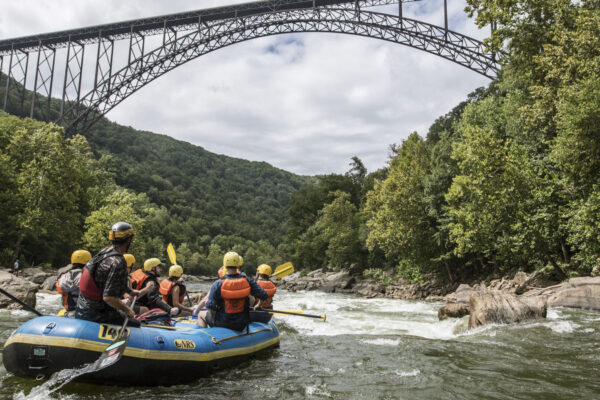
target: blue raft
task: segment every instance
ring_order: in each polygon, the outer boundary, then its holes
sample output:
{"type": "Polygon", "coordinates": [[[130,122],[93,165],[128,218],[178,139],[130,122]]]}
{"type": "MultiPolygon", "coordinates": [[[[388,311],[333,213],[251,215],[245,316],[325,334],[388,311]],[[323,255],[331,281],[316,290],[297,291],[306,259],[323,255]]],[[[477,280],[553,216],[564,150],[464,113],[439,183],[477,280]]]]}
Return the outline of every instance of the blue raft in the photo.
{"type": "MultiPolygon", "coordinates": [[[[130,339],[122,358],[114,365],[99,371],[81,376],[77,380],[112,385],[142,385],[147,386],[180,384],[208,375],[216,368],[231,367],[259,353],[279,346],[279,332],[272,321],[266,324],[257,322],[251,323],[248,329],[241,332],[223,328],[201,328],[193,323],[180,320],[174,327],[146,326],[139,328],[129,328],[130,339]]],[[[19,376],[48,377],[59,370],[77,368],[97,360],[106,347],[116,338],[120,326],[57,316],[44,316],[31,319],[13,332],[4,345],[3,362],[8,371],[19,376]]]]}

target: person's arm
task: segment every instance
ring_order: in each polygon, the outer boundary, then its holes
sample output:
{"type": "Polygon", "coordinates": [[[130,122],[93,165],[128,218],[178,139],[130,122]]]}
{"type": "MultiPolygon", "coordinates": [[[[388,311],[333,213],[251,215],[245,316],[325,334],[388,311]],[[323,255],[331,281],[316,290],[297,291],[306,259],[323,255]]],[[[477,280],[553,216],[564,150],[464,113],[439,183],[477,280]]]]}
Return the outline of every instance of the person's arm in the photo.
{"type": "Polygon", "coordinates": [[[219,311],[216,309],[218,308],[217,297],[218,288],[220,288],[220,283],[221,281],[219,280],[212,285],[208,295],[206,296],[208,297],[205,305],[207,309],[211,309],[215,311],[219,311]]]}
{"type": "Polygon", "coordinates": [[[173,289],[171,294],[173,301],[173,306],[182,310],[189,312],[193,312],[193,309],[189,307],[185,306],[179,302],[179,296],[180,290],[179,286],[176,285],[173,289]]]}
{"type": "Polygon", "coordinates": [[[154,283],[153,281],[149,281],[144,288],[142,288],[139,292],[138,296],[142,296],[151,291],[154,287],[154,283]]]}
{"type": "Polygon", "coordinates": [[[251,295],[258,299],[263,300],[263,301],[267,299],[268,295],[266,291],[252,279],[251,278],[247,278],[251,288],[251,295]]]}
{"type": "Polygon", "coordinates": [[[107,303],[107,304],[115,309],[123,311],[130,318],[134,318],[135,314],[132,308],[123,303],[119,298],[110,296],[104,296],[103,301],[107,303]]]}
{"type": "Polygon", "coordinates": [[[134,311],[128,306],[121,301],[121,297],[125,292],[127,288],[127,275],[124,258],[119,259],[115,259],[111,260],[112,264],[109,271],[103,293],[103,301],[113,308],[125,312],[128,317],[132,318],[136,317],[134,311]]]}

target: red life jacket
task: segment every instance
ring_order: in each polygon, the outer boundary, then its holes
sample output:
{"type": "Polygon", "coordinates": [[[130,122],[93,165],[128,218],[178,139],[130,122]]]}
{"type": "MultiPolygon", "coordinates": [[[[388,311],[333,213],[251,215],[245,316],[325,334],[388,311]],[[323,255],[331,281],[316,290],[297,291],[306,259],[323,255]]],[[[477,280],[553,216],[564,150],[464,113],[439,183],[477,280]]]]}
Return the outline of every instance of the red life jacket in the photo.
{"type": "Polygon", "coordinates": [[[269,297],[264,301],[263,302],[261,306],[265,308],[271,307],[273,297],[275,294],[277,290],[276,286],[270,281],[266,280],[257,280],[256,283],[264,289],[267,293],[269,297]]]}
{"type": "Polygon", "coordinates": [[[184,298],[186,290],[185,286],[176,282],[174,282],[169,279],[165,279],[160,283],[159,291],[162,295],[163,301],[173,307],[171,292],[176,285],[180,287],[179,299],[179,303],[183,305],[184,298]]]}
{"type": "Polygon", "coordinates": [[[131,278],[132,288],[134,289],[141,290],[143,287],[144,283],[149,277],[149,275],[145,273],[143,269],[141,268],[137,270],[136,270],[132,273],[131,278]]]}
{"type": "Polygon", "coordinates": [[[222,279],[221,292],[221,296],[224,300],[225,306],[225,313],[230,314],[235,314],[243,312],[245,309],[247,299],[250,294],[251,290],[248,280],[244,277],[234,278],[228,278],[225,275],[222,279]]]}
{"type": "Polygon", "coordinates": [[[83,269],[79,285],[81,295],[82,294],[87,298],[94,301],[101,301],[103,297],[103,290],[98,287],[94,277],[98,264],[105,259],[112,256],[120,256],[124,259],[122,254],[110,247],[101,251],[93,259],[89,261],[83,269]]]}

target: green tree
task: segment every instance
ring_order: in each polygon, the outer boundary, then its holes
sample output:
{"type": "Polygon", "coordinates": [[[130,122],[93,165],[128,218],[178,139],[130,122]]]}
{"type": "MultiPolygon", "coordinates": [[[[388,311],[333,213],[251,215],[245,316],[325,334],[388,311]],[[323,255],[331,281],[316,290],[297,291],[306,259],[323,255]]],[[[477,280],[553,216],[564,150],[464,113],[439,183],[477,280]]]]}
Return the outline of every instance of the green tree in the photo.
{"type": "Polygon", "coordinates": [[[405,272],[407,266],[418,268],[422,273],[431,271],[432,264],[431,259],[436,256],[436,247],[432,240],[433,229],[432,222],[428,217],[424,197],[423,179],[429,173],[430,157],[428,149],[423,140],[417,133],[413,133],[402,143],[397,155],[391,161],[387,178],[383,182],[375,184],[375,188],[367,196],[365,211],[368,218],[367,223],[369,234],[366,241],[368,248],[372,251],[376,248],[381,248],[389,260],[393,260],[394,264],[401,267],[399,272],[405,272]]]}

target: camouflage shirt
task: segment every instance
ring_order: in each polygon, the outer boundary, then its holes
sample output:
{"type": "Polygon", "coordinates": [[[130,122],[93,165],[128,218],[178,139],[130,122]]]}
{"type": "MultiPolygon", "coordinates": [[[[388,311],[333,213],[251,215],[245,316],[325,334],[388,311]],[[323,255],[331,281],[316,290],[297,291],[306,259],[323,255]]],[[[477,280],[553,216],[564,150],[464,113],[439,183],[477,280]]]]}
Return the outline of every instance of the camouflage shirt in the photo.
{"type": "MultiPolygon", "coordinates": [[[[103,297],[111,297],[122,298],[127,289],[127,276],[126,261],[122,255],[110,256],[102,260],[97,266],[94,275],[94,280],[101,291],[103,297]]],[[[80,296],[78,300],[78,308],[84,309],[89,308],[97,310],[112,308],[103,301],[96,301],[89,299],[84,296],[80,296]]]]}

